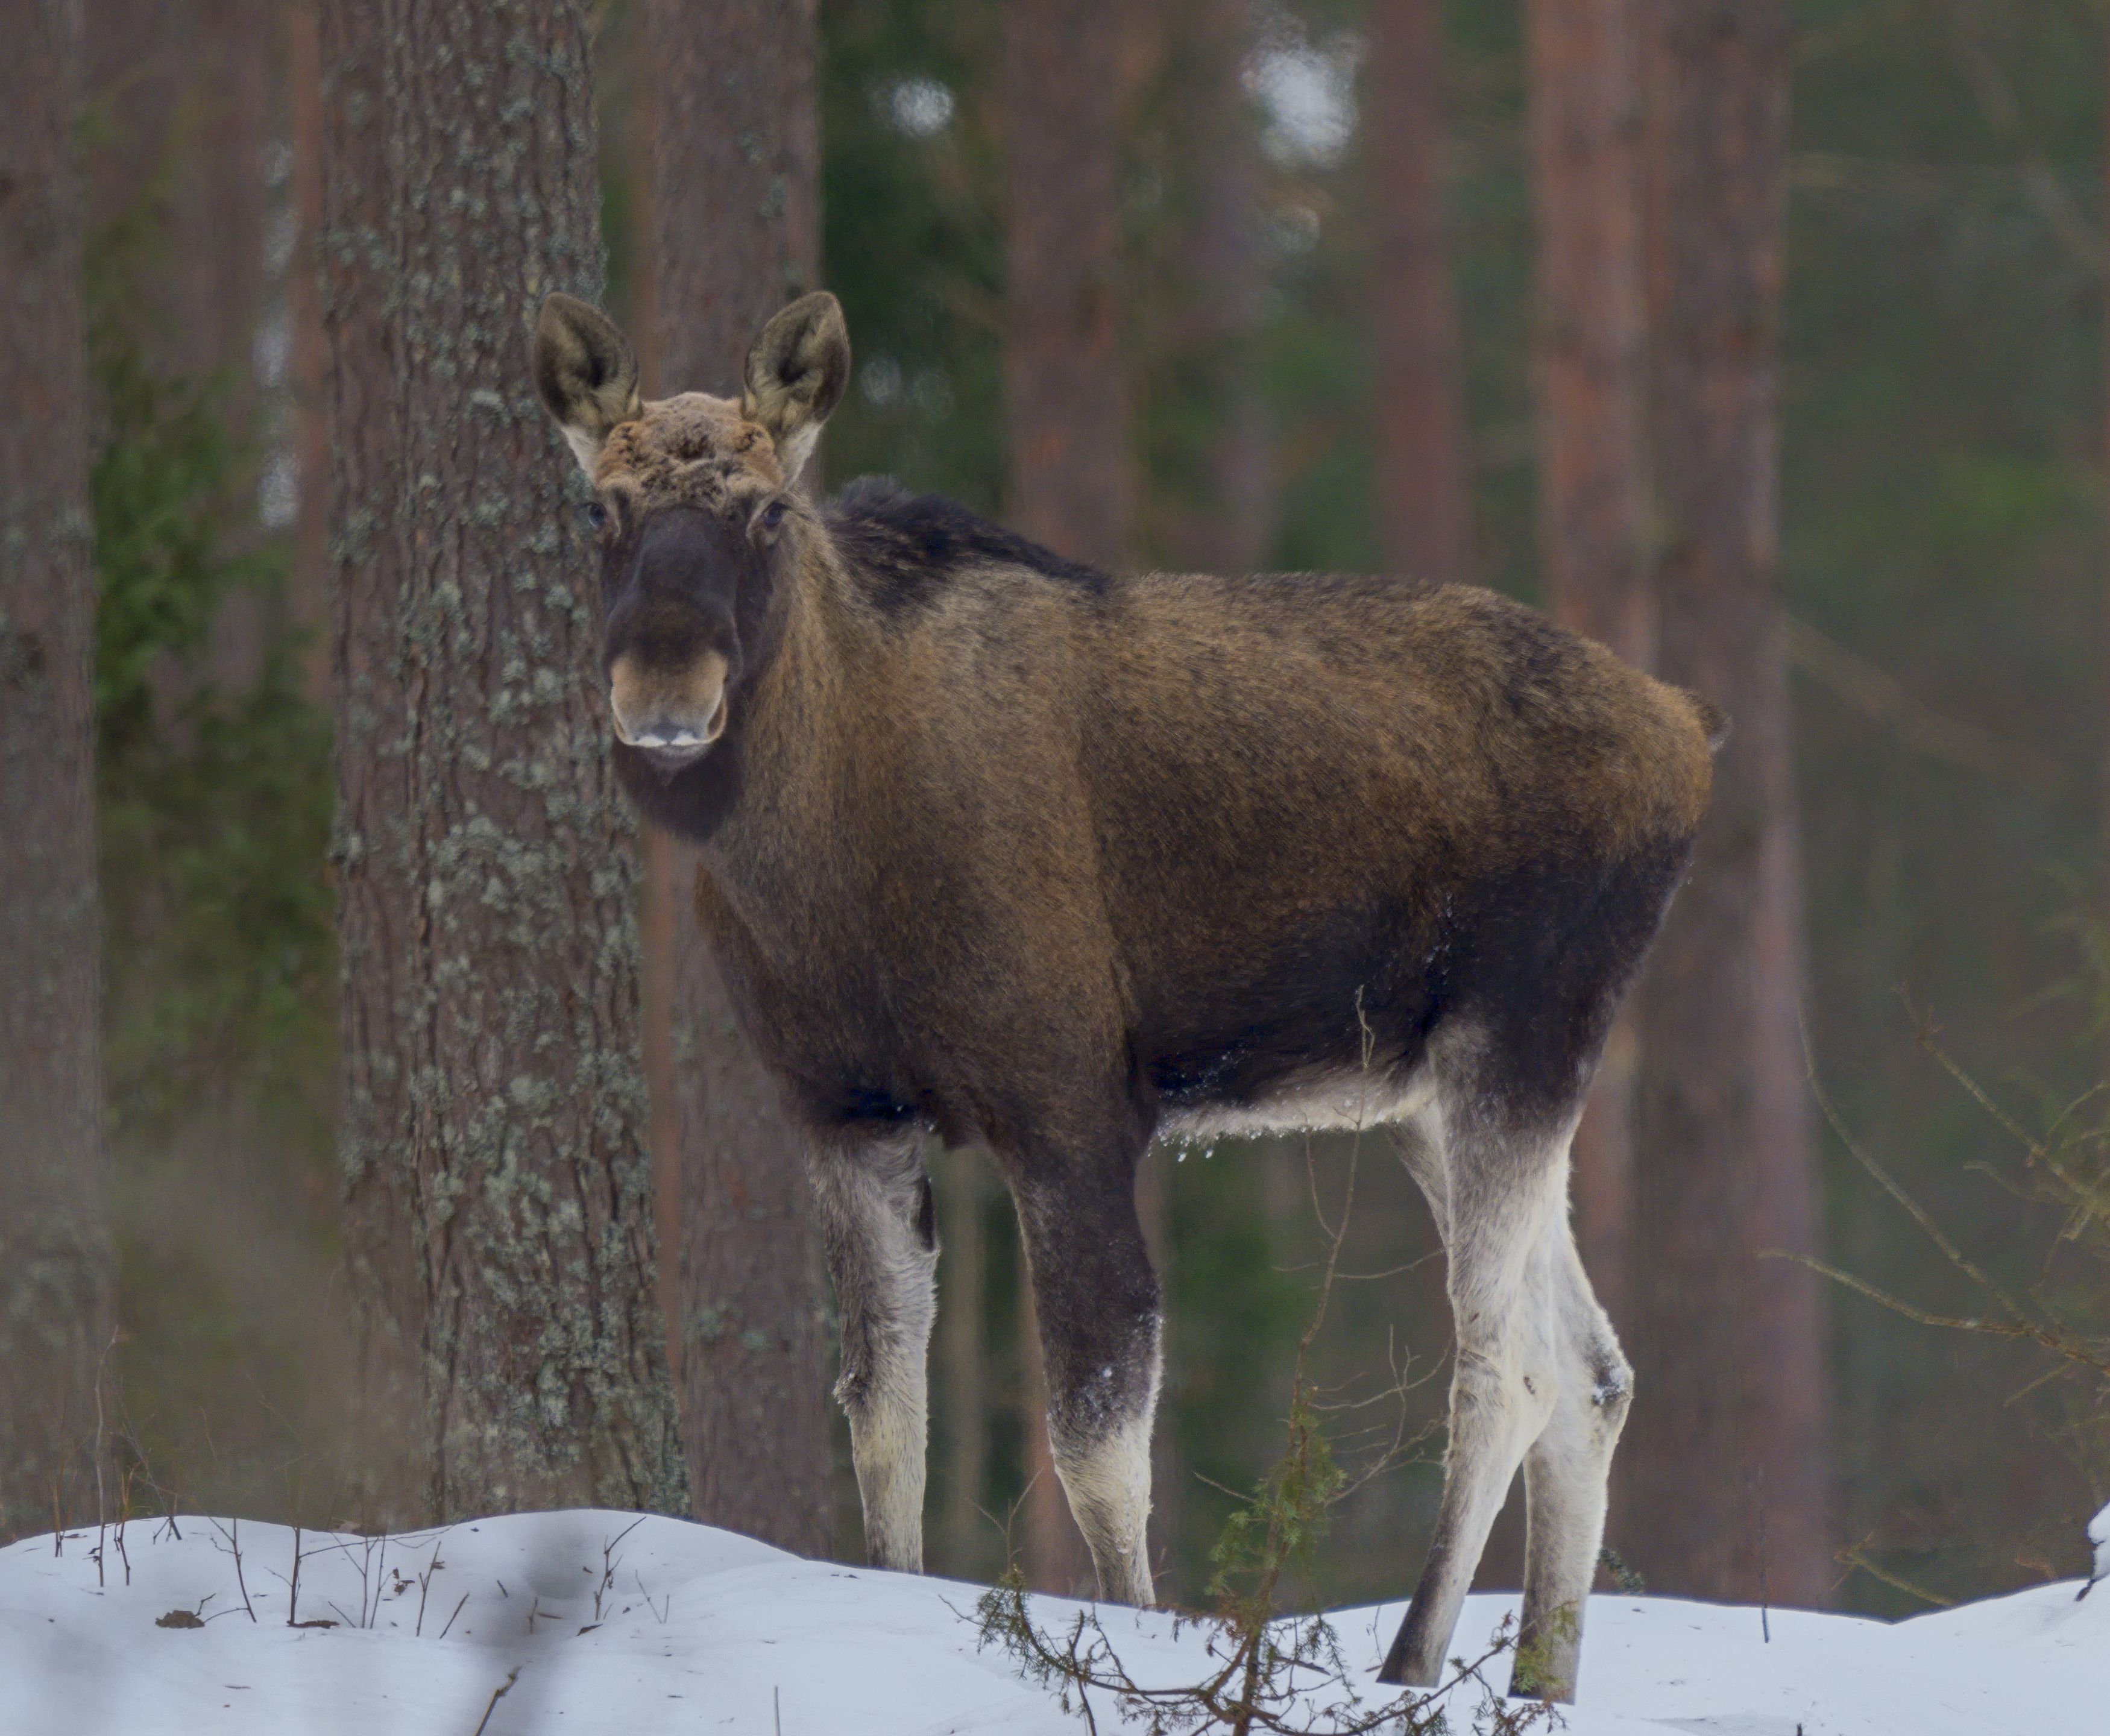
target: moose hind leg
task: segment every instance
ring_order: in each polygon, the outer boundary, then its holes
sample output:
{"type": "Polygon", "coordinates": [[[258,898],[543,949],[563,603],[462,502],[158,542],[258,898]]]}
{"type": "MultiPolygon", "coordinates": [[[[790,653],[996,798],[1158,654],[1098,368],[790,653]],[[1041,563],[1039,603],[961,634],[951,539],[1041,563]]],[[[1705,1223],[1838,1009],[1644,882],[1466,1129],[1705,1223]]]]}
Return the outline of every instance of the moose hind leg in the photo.
{"type": "Polygon", "coordinates": [[[935,1273],[938,1251],[933,1198],[916,1140],[896,1138],[885,1142],[814,1152],[810,1164],[840,1322],[840,1373],[835,1391],[848,1417],[870,1562],[882,1568],[921,1572],[927,1426],[927,1348],[935,1318],[935,1273]]]}
{"type": "Polygon", "coordinates": [[[1132,1169],[1093,1190],[1041,1193],[1027,1186],[1017,1190],[1049,1389],[1049,1447],[1073,1515],[1090,1549],[1101,1599],[1148,1607],[1154,1599],[1146,1539],[1151,1480],[1150,1445],[1161,1369],[1160,1295],[1135,1213],[1132,1169]]]}
{"type": "Polygon", "coordinates": [[[1585,1606],[1601,1545],[1611,1461],[1631,1401],[1632,1374],[1608,1319],[1594,1296],[1565,1221],[1557,1218],[1548,1225],[1546,1258],[1552,1273],[1553,1337],[1562,1356],[1552,1416],[1525,1456],[1528,1523],[1523,1611],[1511,1693],[1564,1701],[1573,1698],[1585,1606]]]}
{"type": "Polygon", "coordinates": [[[1547,1216],[1558,1209],[1564,1145],[1543,1137],[1518,1138],[1452,1127],[1443,1142],[1448,1190],[1447,1251],[1456,1346],[1444,1489],[1428,1557],[1407,1613],[1380,1671],[1380,1680],[1390,1685],[1434,1686],[1439,1681],[1458,1616],[1493,1524],[1528,1444],[1542,1431],[1550,1414],[1558,1357],[1547,1334],[1546,1277],[1541,1250],[1547,1216]]]}

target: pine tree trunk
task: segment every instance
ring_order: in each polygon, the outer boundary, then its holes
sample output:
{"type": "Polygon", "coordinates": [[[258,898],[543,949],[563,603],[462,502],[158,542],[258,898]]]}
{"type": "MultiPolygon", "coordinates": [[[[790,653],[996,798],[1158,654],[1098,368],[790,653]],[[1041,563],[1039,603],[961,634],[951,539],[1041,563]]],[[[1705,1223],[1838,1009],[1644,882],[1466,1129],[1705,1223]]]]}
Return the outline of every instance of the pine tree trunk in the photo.
{"type": "Polygon", "coordinates": [[[1275,489],[1259,358],[1263,272],[1256,127],[1240,76],[1254,39],[1247,0],[1174,0],[1164,8],[1177,71],[1171,103],[1182,179],[1191,182],[1192,218],[1172,238],[1182,268],[1172,287],[1184,311],[1174,334],[1185,394],[1209,423],[1193,497],[1177,501],[1163,540],[1172,566],[1196,572],[1243,572],[1264,563],[1275,524],[1275,489]]]}
{"type": "Polygon", "coordinates": [[[101,1488],[97,1381],[112,1319],[112,1264],[103,1199],[101,953],[95,805],[92,534],[88,500],[88,396],[80,288],[82,198],[73,145],[83,72],[79,7],[66,0],[20,5],[0,69],[0,276],[7,319],[0,336],[0,397],[11,409],[0,429],[0,1537],[95,1518],[101,1488]]]}
{"type": "MultiPolygon", "coordinates": [[[[1539,545],[1548,603],[1556,617],[1643,668],[1653,666],[1655,636],[1653,576],[1650,569],[1646,310],[1639,181],[1641,109],[1637,0],[1530,0],[1527,8],[1530,161],[1536,242],[1535,380],[1538,452],[1539,545]]],[[[1600,1299],[1617,1323],[1625,1319],[1632,1200],[1632,1096],[1638,1038],[1631,1015],[1614,1028],[1573,1146],[1574,1223],[1583,1258],[1600,1299]]]]}
{"type": "Polygon", "coordinates": [[[682,1512],[687,1499],[657,1308],[644,1092],[638,1064],[635,848],[614,791],[600,707],[592,572],[572,463],[537,405],[526,368],[531,320],[546,291],[596,293],[600,277],[587,14],[571,0],[485,6],[463,0],[324,0],[325,319],[330,336],[339,817],[334,848],[343,964],[342,1133],[347,1268],[364,1331],[369,1394],[392,1405],[369,1425],[400,1430],[410,1515],[429,1521],[484,1512],[577,1504],[682,1512]]]}
{"type": "Polygon", "coordinates": [[[1639,992],[1644,1041],[1637,1102],[1636,1408],[1619,1462],[1627,1512],[1647,1513],[1647,1526],[1625,1535],[1652,1590],[1718,1598],[1818,1603],[1831,1580],[1826,1332],[1815,1279],[1804,1269],[1759,1250],[1817,1251],[1818,1207],[1797,1036],[1802,929],[1788,693],[1777,598],[1777,391],[1791,34],[1782,0],[1649,0],[1643,62],[1649,103],[1643,176],[1651,338],[1652,448],[1664,540],[1659,569],[1660,672],[1721,703],[1733,719],[1690,882],[1677,900],[1639,992]]]}
{"type": "Polygon", "coordinates": [[[1365,110],[1374,240],[1373,254],[1376,390],[1376,485],[1381,555],[1387,567],[1432,579],[1468,579],[1472,571],[1471,502],[1457,319],[1446,237],[1441,0],[1372,0],[1365,110]]]}
{"type": "Polygon", "coordinates": [[[1009,466],[1007,519],[1013,529],[1071,558],[1115,568],[1127,559],[1133,509],[1127,423],[1120,353],[1120,9],[1109,0],[1015,0],[1007,12],[1003,71],[1007,166],[1004,368],[1009,466]]]}
{"type": "MultiPolygon", "coordinates": [[[[696,1516],[810,1555],[826,1555],[830,1544],[831,1454],[822,1264],[796,1137],[771,1081],[734,1022],[727,992],[692,915],[695,852],[675,844],[663,852],[671,884],[670,1136],[677,1143],[672,1353],[696,1516]]],[[[648,0],[644,54],[653,133],[650,287],[659,389],[736,392],[746,347],[770,314],[818,282],[818,140],[814,0],[718,0],[706,7],[648,0]]]]}
{"type": "MultiPolygon", "coordinates": [[[[1013,529],[1071,558],[1117,568],[1128,558],[1133,504],[1120,339],[1120,9],[1110,0],[1014,0],[1007,12],[1002,79],[1006,154],[1006,276],[1003,357],[1008,452],[1007,520],[1013,529]]],[[[1055,1473],[1047,1438],[1045,1387],[1030,1295],[1021,1308],[1026,1473],[1026,1572],[1035,1588],[1067,1593],[1093,1584],[1091,1566],[1055,1473]]]]}

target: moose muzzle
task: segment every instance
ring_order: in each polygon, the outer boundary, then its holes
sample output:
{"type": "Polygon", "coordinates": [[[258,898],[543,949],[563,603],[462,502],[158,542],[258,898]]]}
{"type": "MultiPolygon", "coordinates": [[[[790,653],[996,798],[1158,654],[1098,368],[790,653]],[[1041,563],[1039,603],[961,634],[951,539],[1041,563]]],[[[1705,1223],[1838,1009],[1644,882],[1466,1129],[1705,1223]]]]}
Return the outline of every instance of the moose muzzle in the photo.
{"type": "Polygon", "coordinates": [[[727,720],[727,660],[716,651],[704,651],[677,663],[660,663],[630,651],[618,656],[609,670],[611,707],[618,739],[643,753],[662,771],[674,771],[700,757],[722,735],[727,720]]]}

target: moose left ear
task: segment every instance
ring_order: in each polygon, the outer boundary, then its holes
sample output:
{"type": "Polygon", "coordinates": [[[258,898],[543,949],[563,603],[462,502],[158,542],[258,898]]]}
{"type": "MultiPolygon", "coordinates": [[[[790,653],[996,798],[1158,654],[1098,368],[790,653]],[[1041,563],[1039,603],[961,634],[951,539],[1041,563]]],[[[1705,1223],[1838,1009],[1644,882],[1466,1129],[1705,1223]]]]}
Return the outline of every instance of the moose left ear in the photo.
{"type": "Polygon", "coordinates": [[[617,425],[641,414],[638,365],[631,346],[617,325],[596,306],[559,292],[546,297],[538,316],[532,346],[532,369],[539,397],[565,437],[590,480],[607,436],[617,425]]]}
{"type": "Polygon", "coordinates": [[[776,314],[757,337],[746,356],[741,414],[765,428],[776,445],[787,483],[795,481],[809,458],[826,419],[840,400],[849,378],[851,357],[845,323],[840,305],[832,295],[820,291],[800,298],[776,314]]]}

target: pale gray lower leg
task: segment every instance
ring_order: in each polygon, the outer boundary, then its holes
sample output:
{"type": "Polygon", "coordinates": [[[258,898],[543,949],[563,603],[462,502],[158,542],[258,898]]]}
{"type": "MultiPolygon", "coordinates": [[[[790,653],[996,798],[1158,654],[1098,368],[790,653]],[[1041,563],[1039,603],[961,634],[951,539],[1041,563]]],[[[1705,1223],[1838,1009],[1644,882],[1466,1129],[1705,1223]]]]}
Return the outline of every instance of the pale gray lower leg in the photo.
{"type": "Polygon", "coordinates": [[[1161,1365],[1157,1322],[1149,1325],[1148,1385],[1140,1395],[1103,1409],[1057,1398],[1051,1411],[1049,1441],[1053,1458],[1072,1513],[1092,1554],[1101,1599],[1148,1607],[1155,1600],[1147,1543],[1152,1478],[1151,1444],[1161,1365]]]}
{"type": "Polygon", "coordinates": [[[937,1245],[930,1192],[916,1142],[903,1141],[813,1155],[811,1168],[841,1325],[841,1372],[835,1390],[848,1416],[869,1558],[876,1566],[921,1572],[927,1429],[927,1347],[935,1318],[937,1245]]]}
{"type": "Polygon", "coordinates": [[[1632,1370],[1588,1282],[1566,1223],[1551,1224],[1546,1258],[1554,1276],[1555,1335],[1564,1355],[1552,1416],[1525,1456],[1528,1528],[1522,1622],[1511,1693],[1565,1701],[1573,1698],[1584,1612],[1601,1544],[1611,1460],[1631,1402],[1632,1370]]]}
{"type": "Polygon", "coordinates": [[[1542,1432],[1550,1416],[1560,1356],[1549,1336],[1550,1277],[1542,1253],[1546,1223],[1564,1186],[1564,1142],[1499,1141],[1486,1134],[1452,1131],[1443,1142],[1447,1196],[1438,1212],[1447,1230],[1448,1286],[1457,1340],[1444,1490],[1427,1560],[1408,1612],[1379,1675],[1388,1684],[1433,1687],[1439,1681],[1458,1616],[1493,1524],[1528,1444],[1542,1432]]]}

